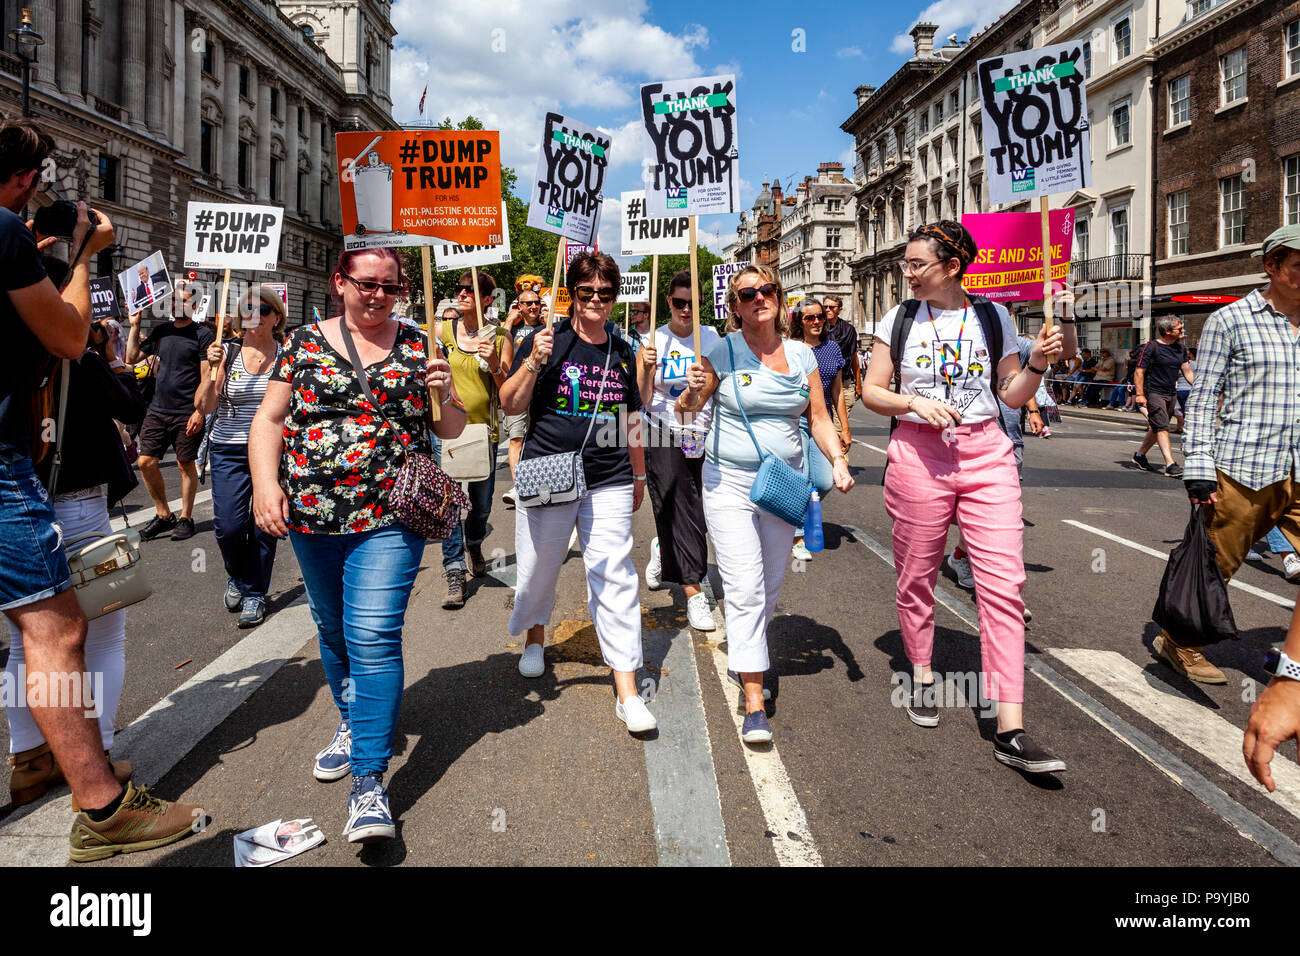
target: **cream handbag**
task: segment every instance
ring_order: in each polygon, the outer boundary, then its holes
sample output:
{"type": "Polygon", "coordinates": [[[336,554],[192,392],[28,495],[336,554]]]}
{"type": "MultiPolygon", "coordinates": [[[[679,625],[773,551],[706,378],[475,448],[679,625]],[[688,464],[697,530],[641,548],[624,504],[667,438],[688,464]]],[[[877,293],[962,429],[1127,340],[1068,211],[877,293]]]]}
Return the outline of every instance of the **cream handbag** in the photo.
{"type": "MultiPolygon", "coordinates": [[[[91,534],[83,535],[64,544],[75,595],[87,621],[142,601],[153,593],[143,571],[139,532],[129,528],[106,535],[91,534]]],[[[49,482],[49,494],[53,497],[61,464],[61,449],[64,424],[66,420],[71,361],[65,359],[62,363],[56,441],[49,482]]]]}
{"type": "Polygon", "coordinates": [[[479,482],[489,478],[493,470],[492,451],[490,444],[490,428],[488,424],[465,424],[461,435],[455,439],[442,439],[441,467],[449,477],[462,482],[479,482]]]}

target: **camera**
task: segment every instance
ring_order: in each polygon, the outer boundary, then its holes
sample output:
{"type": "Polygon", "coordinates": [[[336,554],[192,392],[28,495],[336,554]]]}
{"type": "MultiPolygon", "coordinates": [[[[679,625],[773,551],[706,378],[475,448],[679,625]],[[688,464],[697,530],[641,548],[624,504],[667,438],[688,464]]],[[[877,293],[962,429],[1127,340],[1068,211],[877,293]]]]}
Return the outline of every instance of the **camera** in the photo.
{"type": "MultiPolygon", "coordinates": [[[[74,233],[77,221],[77,205],[70,201],[60,199],[49,205],[37,210],[34,217],[34,230],[42,236],[51,236],[70,240],[74,233]]],[[[99,218],[93,209],[88,209],[87,213],[91,231],[99,224],[99,218]]]]}

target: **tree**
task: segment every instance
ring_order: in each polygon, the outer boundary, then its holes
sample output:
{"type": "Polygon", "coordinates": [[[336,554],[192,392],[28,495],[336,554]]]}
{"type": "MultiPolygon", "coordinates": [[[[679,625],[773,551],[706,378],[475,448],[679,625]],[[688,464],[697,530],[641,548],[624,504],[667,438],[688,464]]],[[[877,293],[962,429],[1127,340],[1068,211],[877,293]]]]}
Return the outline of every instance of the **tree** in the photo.
{"type": "MultiPolygon", "coordinates": [[[[713,326],[722,334],[724,324],[717,321],[714,309],[712,267],[717,264],[721,264],[723,260],[701,245],[697,250],[697,268],[701,323],[713,326]]],[[[663,324],[667,319],[665,300],[669,284],[676,272],[689,270],[689,254],[659,255],[658,278],[656,293],[659,304],[656,308],[656,324],[663,324]]],[[[629,271],[650,272],[652,268],[652,257],[646,256],[629,271]]]]}
{"type": "MultiPolygon", "coordinates": [[[[501,166],[502,199],[506,203],[512,262],[485,268],[495,280],[498,287],[506,290],[508,303],[514,296],[514,282],[521,274],[541,275],[548,284],[552,276],[559,240],[557,235],[526,227],[528,203],[514,194],[518,184],[518,175],[511,167],[501,166]]],[[[401,250],[408,284],[411,288],[413,301],[422,301],[423,285],[420,249],[407,247],[401,250]]],[[[435,269],[432,274],[434,306],[444,298],[455,300],[454,290],[460,276],[459,271],[439,272],[435,269]]],[[[456,124],[448,116],[434,128],[440,130],[483,130],[484,126],[480,120],[471,115],[456,124]]]]}

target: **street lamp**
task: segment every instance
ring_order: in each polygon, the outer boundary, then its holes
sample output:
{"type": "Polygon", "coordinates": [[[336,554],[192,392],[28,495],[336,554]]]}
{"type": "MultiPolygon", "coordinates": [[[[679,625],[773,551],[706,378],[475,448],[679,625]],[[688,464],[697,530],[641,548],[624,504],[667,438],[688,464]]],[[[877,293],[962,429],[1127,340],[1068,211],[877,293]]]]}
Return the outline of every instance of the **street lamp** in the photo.
{"type": "Polygon", "coordinates": [[[880,272],[879,264],[876,260],[877,253],[878,233],[882,220],[878,214],[873,214],[870,223],[872,231],[873,247],[873,252],[872,256],[874,269],[872,315],[872,336],[874,341],[878,319],[879,307],[879,294],[880,272]]]}
{"type": "Polygon", "coordinates": [[[8,37],[14,41],[18,55],[22,63],[22,115],[30,118],[30,66],[37,61],[37,48],[45,43],[42,36],[34,30],[31,24],[31,10],[24,8],[21,12],[21,23],[18,29],[9,32],[8,37]]]}

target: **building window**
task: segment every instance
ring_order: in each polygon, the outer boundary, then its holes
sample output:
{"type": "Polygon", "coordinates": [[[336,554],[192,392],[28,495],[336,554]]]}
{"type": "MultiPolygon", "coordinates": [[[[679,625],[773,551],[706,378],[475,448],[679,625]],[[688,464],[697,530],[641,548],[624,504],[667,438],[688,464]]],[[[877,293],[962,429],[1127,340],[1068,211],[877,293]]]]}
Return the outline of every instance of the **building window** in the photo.
{"type": "Polygon", "coordinates": [[[951,93],[950,102],[950,111],[954,114],[958,112],[960,105],[960,95],[959,91],[955,90],[951,93]]]}
{"type": "Polygon", "coordinates": [[[841,212],[842,200],[835,198],[829,198],[827,201],[827,214],[837,214],[841,212]]]}
{"type": "Polygon", "coordinates": [[[1220,180],[1220,216],[1221,220],[1220,247],[1245,243],[1244,183],[1240,174],[1220,180]]]}
{"type": "Polygon", "coordinates": [[[99,160],[99,195],[102,200],[113,202],[118,202],[118,158],[100,154],[99,160]]]}
{"type": "Polygon", "coordinates": [[[928,206],[926,200],[920,200],[918,203],[918,221],[923,224],[927,222],[926,218],[928,206]]]}
{"type": "Polygon", "coordinates": [[[303,23],[299,25],[303,35],[308,42],[313,42],[314,38],[314,29],[310,23],[303,23]]]}
{"type": "Polygon", "coordinates": [[[214,60],[213,45],[209,40],[205,39],[201,60],[201,66],[202,72],[210,75],[214,75],[214,60]]]}
{"type": "Polygon", "coordinates": [[[980,211],[982,198],[982,187],[980,183],[976,182],[971,184],[971,192],[973,207],[976,212],[980,211]]]}
{"type": "Polygon", "coordinates": [[[1074,251],[1073,258],[1078,261],[1085,261],[1090,258],[1090,220],[1085,217],[1078,217],[1075,222],[1073,243],[1074,251]]]}
{"type": "Polygon", "coordinates": [[[825,267],[826,271],[826,279],[830,282],[838,282],[840,277],[840,271],[841,267],[839,262],[828,262],[825,267]]]}
{"type": "Polygon", "coordinates": [[[904,210],[902,202],[898,202],[893,205],[895,232],[896,238],[902,238],[904,234],[904,210]]]}
{"type": "Polygon", "coordinates": [[[929,114],[927,110],[921,114],[919,118],[920,130],[921,134],[929,131],[929,114]]]}
{"type": "Polygon", "coordinates": [[[1300,225],[1300,153],[1283,159],[1283,201],[1284,225],[1300,225]]]}
{"type": "Polygon", "coordinates": [[[1131,20],[1129,16],[1124,16],[1112,24],[1113,51],[1112,62],[1118,62],[1132,53],[1132,31],[1131,20]]]}
{"type": "Polygon", "coordinates": [[[310,240],[303,240],[303,248],[302,263],[305,268],[310,268],[311,264],[311,244],[310,240]]]}
{"type": "Polygon", "coordinates": [[[1082,45],[1083,67],[1083,71],[1085,78],[1091,78],[1092,66],[1092,57],[1091,44],[1090,40],[1085,40],[1082,45]]]}
{"type": "Polygon", "coordinates": [[[972,125],[975,148],[977,151],[982,152],[982,123],[976,123],[972,125]]]}
{"type": "Polygon", "coordinates": [[[1284,33],[1284,78],[1300,76],[1300,19],[1287,24],[1284,33]]]}
{"type": "Polygon", "coordinates": [[[1176,126],[1190,121],[1190,75],[1185,75],[1169,82],[1168,87],[1169,111],[1169,126],[1176,126]]]}
{"type": "Polygon", "coordinates": [[[1221,90],[1221,106],[1226,106],[1246,98],[1247,92],[1246,65],[1246,49],[1242,47],[1220,58],[1221,90]]]}
{"type": "Polygon", "coordinates": [[[247,142],[241,140],[238,145],[237,162],[237,183],[242,188],[248,188],[250,184],[250,161],[251,145],[247,142]]]}
{"type": "Polygon", "coordinates": [[[953,167],[956,167],[958,160],[959,153],[958,148],[958,132],[955,130],[950,133],[948,138],[949,142],[949,150],[951,154],[953,167]]]}
{"type": "Polygon", "coordinates": [[[957,196],[956,192],[948,193],[948,201],[949,219],[955,221],[957,220],[957,196]]]}
{"type": "Polygon", "coordinates": [[[1189,192],[1185,190],[1171,194],[1167,197],[1168,227],[1168,253],[1170,257],[1188,254],[1189,228],[1188,216],[1189,204],[1189,192]]]}
{"type": "Polygon", "coordinates": [[[837,249],[840,245],[840,227],[828,227],[826,230],[826,242],[828,247],[837,249]]]}
{"type": "Polygon", "coordinates": [[[935,120],[936,125],[942,122],[944,115],[944,108],[942,98],[934,104],[935,120]]]}
{"type": "Polygon", "coordinates": [[[306,134],[306,107],[300,107],[297,114],[298,124],[298,130],[300,137],[305,136],[306,134]]]}
{"type": "Polygon", "coordinates": [[[280,201],[280,189],[282,160],[273,156],[270,160],[269,179],[269,192],[270,198],[274,201],[280,201]]]}
{"type": "Polygon", "coordinates": [[[270,107],[272,116],[278,117],[280,114],[279,95],[279,89],[273,87],[270,92],[270,107]]]}
{"type": "Polygon", "coordinates": [[[934,144],[934,151],[936,167],[936,174],[941,174],[943,164],[942,161],[943,152],[942,145],[942,140],[936,140],[934,144]]]}
{"type": "Polygon", "coordinates": [[[213,128],[208,122],[200,122],[200,164],[202,172],[209,174],[213,172],[214,163],[213,128]]]}
{"type": "Polygon", "coordinates": [[[1130,110],[1128,100],[1124,100],[1112,105],[1110,114],[1111,118],[1110,131],[1110,148],[1115,149],[1130,144],[1130,110]]]}
{"type": "Polygon", "coordinates": [[[244,98],[249,98],[250,70],[246,65],[240,65],[238,75],[239,95],[244,98]]]}
{"type": "Polygon", "coordinates": [[[1129,245],[1129,210],[1127,206],[1123,206],[1111,210],[1109,214],[1110,222],[1110,230],[1111,252],[1112,256],[1126,256],[1129,245]]]}
{"type": "Polygon", "coordinates": [[[921,148],[918,152],[919,162],[921,174],[923,179],[927,177],[928,171],[928,150],[921,148]]]}

